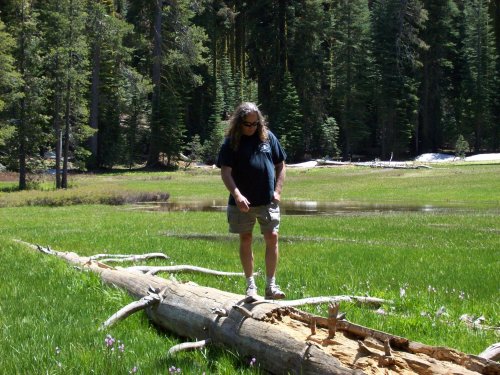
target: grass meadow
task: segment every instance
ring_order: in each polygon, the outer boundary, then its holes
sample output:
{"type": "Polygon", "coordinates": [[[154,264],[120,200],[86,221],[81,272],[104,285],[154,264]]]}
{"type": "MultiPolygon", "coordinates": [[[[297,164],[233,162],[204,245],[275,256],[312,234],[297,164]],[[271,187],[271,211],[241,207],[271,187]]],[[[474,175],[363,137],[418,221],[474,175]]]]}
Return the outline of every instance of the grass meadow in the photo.
{"type": "MultiPolygon", "coordinates": [[[[171,257],[166,261],[148,261],[150,265],[188,264],[228,271],[240,271],[237,238],[227,233],[225,212],[165,211],[142,211],[130,203],[137,199],[170,196],[170,200],[189,201],[226,198],[227,194],[216,170],[194,170],[172,172],[116,172],[111,174],[72,176],[70,190],[54,191],[49,180],[39,184],[40,190],[15,192],[15,181],[1,181],[0,186],[0,368],[1,374],[165,374],[177,372],[192,374],[259,374],[259,357],[254,363],[231,350],[213,347],[168,357],[166,353],[171,346],[186,340],[155,328],[142,313],[137,313],[104,332],[98,331],[99,324],[132,300],[125,292],[102,284],[97,276],[74,269],[61,260],[36,253],[12,241],[18,239],[84,255],[107,252],[136,254],[161,251],[171,257]]],[[[464,165],[412,170],[365,169],[360,167],[288,170],[283,200],[436,207],[444,209],[408,211],[355,211],[327,216],[282,216],[279,266],[277,280],[290,299],[331,295],[368,295],[395,301],[382,307],[386,314],[382,316],[367,306],[342,303],[341,309],[350,321],[428,344],[452,347],[475,355],[499,340],[499,330],[468,328],[459,318],[465,314],[484,318],[483,326],[500,326],[500,164],[464,165]]],[[[243,278],[177,273],[174,278],[243,294],[245,284],[243,278]]],[[[264,270],[264,248],[256,228],[254,244],[256,269],[264,270]]],[[[326,315],[327,305],[303,307],[317,314],[326,315]]],[[[264,290],[264,276],[259,276],[256,284],[264,290]]]]}

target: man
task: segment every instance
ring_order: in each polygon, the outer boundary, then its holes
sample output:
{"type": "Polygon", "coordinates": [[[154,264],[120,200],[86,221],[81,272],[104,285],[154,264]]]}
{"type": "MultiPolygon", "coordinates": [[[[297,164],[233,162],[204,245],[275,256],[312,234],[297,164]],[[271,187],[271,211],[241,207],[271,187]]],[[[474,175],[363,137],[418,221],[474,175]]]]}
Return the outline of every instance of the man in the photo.
{"type": "Polygon", "coordinates": [[[280,212],[279,205],[285,174],[285,163],[286,155],[275,135],[268,130],[264,116],[255,104],[246,102],[239,105],[231,116],[227,136],[219,152],[217,166],[221,168],[221,177],[230,194],[228,203],[227,214],[230,233],[239,233],[240,243],[240,258],[247,281],[246,295],[253,298],[258,295],[257,289],[253,275],[254,263],[252,247],[252,234],[254,225],[258,220],[266,245],[265,263],[266,267],[266,283],[265,298],[270,299],[284,299],[285,295],[275,281],[275,276],[278,259],[278,232],[280,220],[280,212]]]}

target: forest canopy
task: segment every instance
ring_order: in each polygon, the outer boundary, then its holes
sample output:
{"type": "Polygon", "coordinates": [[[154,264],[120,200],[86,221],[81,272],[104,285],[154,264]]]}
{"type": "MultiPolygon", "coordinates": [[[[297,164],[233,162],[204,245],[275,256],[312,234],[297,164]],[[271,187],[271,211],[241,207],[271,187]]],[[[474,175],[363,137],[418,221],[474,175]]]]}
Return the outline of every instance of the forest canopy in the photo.
{"type": "Polygon", "coordinates": [[[267,116],[270,129],[279,137],[292,162],[333,156],[344,160],[414,156],[427,152],[454,151],[458,143],[462,152],[498,152],[500,148],[500,0],[374,0],[294,1],[260,0],[252,1],[184,0],[4,0],[0,5],[0,164],[20,172],[20,189],[26,188],[25,174],[44,168],[47,155],[54,155],[57,187],[67,187],[67,168],[95,170],[117,166],[173,166],[181,155],[212,164],[224,136],[227,116],[240,101],[255,101],[267,116]]]}

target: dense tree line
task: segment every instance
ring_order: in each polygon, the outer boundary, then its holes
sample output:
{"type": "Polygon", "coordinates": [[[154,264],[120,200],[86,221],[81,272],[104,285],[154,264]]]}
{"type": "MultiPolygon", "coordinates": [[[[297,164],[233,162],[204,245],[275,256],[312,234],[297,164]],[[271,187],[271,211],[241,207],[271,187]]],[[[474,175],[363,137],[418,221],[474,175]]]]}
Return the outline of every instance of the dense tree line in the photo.
{"type": "Polygon", "coordinates": [[[0,163],[20,173],[19,188],[26,188],[26,174],[39,169],[48,151],[55,154],[56,187],[67,187],[67,168],[93,169],[145,163],[148,167],[173,166],[181,153],[213,163],[224,132],[227,117],[236,104],[244,100],[257,101],[268,117],[270,128],[279,136],[293,162],[312,157],[372,158],[409,157],[425,152],[454,150],[457,143],[475,152],[500,150],[500,0],[257,0],[252,2],[235,0],[4,0],[0,5],[0,163]]]}

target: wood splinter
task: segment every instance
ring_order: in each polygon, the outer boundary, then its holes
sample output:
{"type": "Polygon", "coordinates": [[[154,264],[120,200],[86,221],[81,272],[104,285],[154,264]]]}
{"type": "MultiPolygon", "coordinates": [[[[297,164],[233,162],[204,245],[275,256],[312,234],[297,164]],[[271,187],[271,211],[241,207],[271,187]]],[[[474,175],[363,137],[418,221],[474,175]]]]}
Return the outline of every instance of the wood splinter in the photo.
{"type": "Polygon", "coordinates": [[[220,317],[227,317],[228,315],[228,311],[223,308],[212,308],[211,310],[212,312],[220,317]]]}
{"type": "Polygon", "coordinates": [[[328,310],[328,315],[329,313],[328,320],[328,328],[329,332],[328,339],[331,339],[335,337],[336,332],[337,318],[339,307],[339,303],[334,303],[329,305],[328,310]]]}
{"type": "Polygon", "coordinates": [[[384,342],[384,346],[385,356],[390,357],[392,357],[392,353],[390,344],[390,340],[389,339],[385,339],[384,342]]]}
{"type": "Polygon", "coordinates": [[[317,319],[313,317],[310,322],[311,335],[315,335],[316,333],[317,323],[317,319]]]}
{"type": "Polygon", "coordinates": [[[182,351],[198,349],[204,348],[206,346],[211,342],[211,338],[207,338],[207,339],[199,341],[182,343],[174,346],[169,349],[168,354],[170,356],[178,352],[182,351]]]}

